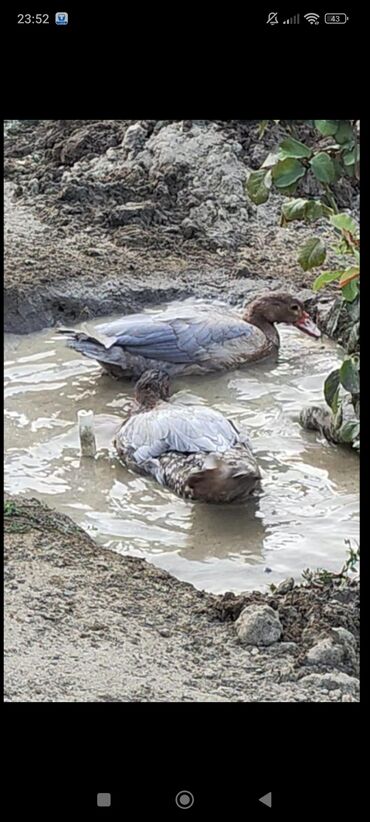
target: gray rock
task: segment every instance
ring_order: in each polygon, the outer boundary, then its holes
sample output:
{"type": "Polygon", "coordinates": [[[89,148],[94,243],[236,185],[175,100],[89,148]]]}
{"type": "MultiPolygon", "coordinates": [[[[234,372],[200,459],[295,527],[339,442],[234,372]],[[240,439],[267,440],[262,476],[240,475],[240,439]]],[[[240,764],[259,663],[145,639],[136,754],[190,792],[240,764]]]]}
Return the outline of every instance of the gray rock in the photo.
{"type": "Polygon", "coordinates": [[[305,660],[306,664],[319,665],[323,665],[327,667],[338,668],[345,666],[351,670],[357,672],[358,666],[356,652],[356,640],[352,633],[343,628],[332,628],[329,635],[318,642],[307,652],[305,660]]]}
{"type": "Polygon", "coordinates": [[[294,578],[289,578],[287,579],[282,581],[277,587],[276,592],[279,593],[283,594],[287,593],[294,588],[294,584],[295,584],[294,578]]]}
{"type": "Polygon", "coordinates": [[[124,138],[122,142],[122,147],[130,157],[130,159],[134,158],[143,148],[146,138],[146,132],[139,123],[135,123],[127,128],[124,138]]]}
{"type": "Polygon", "coordinates": [[[282,633],[282,626],[276,611],[266,605],[250,605],[243,609],[240,615],[236,621],[235,626],[239,640],[245,644],[257,646],[263,646],[270,645],[279,640],[282,633]]]}
{"type": "Polygon", "coordinates": [[[351,694],[353,697],[359,694],[359,679],[339,672],[336,673],[326,673],[322,674],[312,673],[300,679],[300,686],[308,686],[312,685],[316,688],[325,688],[330,691],[338,689],[343,693],[351,694]]]}

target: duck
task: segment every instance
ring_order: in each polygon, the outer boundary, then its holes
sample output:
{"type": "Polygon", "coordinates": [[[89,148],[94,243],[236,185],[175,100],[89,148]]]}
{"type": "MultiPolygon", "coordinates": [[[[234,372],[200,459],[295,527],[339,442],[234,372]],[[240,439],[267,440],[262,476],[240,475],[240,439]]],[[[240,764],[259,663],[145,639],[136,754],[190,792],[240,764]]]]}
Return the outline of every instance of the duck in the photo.
{"type": "Polygon", "coordinates": [[[171,376],[186,375],[198,375],[235,368],[267,357],[279,351],[280,340],[276,324],[287,323],[316,338],[320,337],[320,331],[305,310],[301,301],[287,292],[272,292],[255,298],[240,314],[228,307],[199,304],[178,306],[153,314],[143,313],[128,315],[108,323],[96,326],[92,334],[83,331],[63,328],[57,330],[68,336],[68,346],[85,356],[96,360],[106,372],[117,378],[138,377],[146,370],[154,369],[163,370],[171,376]]]}
{"type": "Polygon", "coordinates": [[[150,369],[143,373],[135,385],[133,405],[113,441],[119,460],[129,469],[140,474],[146,474],[184,499],[213,503],[243,502],[260,488],[261,473],[248,436],[239,430],[234,423],[217,410],[201,405],[187,405],[170,401],[171,382],[168,373],[161,370],[150,369]]]}

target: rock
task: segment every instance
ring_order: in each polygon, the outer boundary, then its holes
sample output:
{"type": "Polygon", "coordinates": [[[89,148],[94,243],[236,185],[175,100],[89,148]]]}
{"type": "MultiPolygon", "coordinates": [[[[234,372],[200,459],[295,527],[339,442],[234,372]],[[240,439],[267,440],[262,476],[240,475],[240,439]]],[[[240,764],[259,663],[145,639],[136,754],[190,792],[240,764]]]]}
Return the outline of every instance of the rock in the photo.
{"type": "Polygon", "coordinates": [[[146,132],[139,123],[135,123],[127,128],[122,144],[122,148],[130,155],[130,160],[134,158],[142,149],[146,140],[146,132]]]}
{"type": "Polygon", "coordinates": [[[188,239],[192,237],[197,233],[199,233],[199,229],[197,227],[189,218],[186,218],[182,221],[181,226],[182,232],[185,239],[188,239]]]}
{"type": "Polygon", "coordinates": [[[307,686],[311,685],[317,688],[325,688],[330,691],[338,689],[343,693],[349,694],[353,696],[358,696],[359,692],[359,680],[356,678],[348,675],[345,673],[339,672],[337,673],[326,673],[322,674],[312,673],[300,679],[300,685],[307,686]]]}
{"type": "Polygon", "coordinates": [[[315,644],[307,653],[305,659],[306,664],[319,665],[323,665],[327,667],[338,668],[345,667],[350,670],[357,672],[358,668],[356,649],[356,640],[352,633],[341,627],[337,628],[332,628],[328,637],[324,638],[315,644]]]}
{"type": "Polygon", "coordinates": [[[294,578],[288,578],[280,583],[277,587],[275,593],[285,594],[292,590],[294,588],[294,584],[295,584],[294,578]]]}
{"type": "Polygon", "coordinates": [[[279,640],[282,633],[282,626],[276,611],[266,605],[248,605],[241,613],[235,623],[237,634],[240,641],[245,644],[257,646],[263,646],[270,645],[279,640]]]}
{"type": "Polygon", "coordinates": [[[34,195],[37,195],[39,192],[39,181],[35,178],[30,181],[30,193],[34,195]]]}

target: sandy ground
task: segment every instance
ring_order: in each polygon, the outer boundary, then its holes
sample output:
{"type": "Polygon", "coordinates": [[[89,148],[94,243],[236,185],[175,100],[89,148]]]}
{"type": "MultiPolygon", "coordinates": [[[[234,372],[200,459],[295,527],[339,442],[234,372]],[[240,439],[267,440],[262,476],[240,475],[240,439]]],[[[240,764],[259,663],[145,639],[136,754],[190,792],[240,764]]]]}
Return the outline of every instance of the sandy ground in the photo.
{"type": "Polygon", "coordinates": [[[357,644],[358,638],[358,581],[318,584],[303,588],[296,586],[286,593],[214,596],[198,591],[145,561],[123,557],[99,547],[68,518],[32,500],[7,497],[5,523],[5,701],[58,702],[205,701],[284,702],[358,701],[358,667],[357,655],[315,665],[307,663],[306,655],[320,637],[330,635],[331,626],[343,626],[357,644]],[[279,615],[284,629],[280,640],[265,648],[241,644],[236,632],[235,620],[243,608],[268,603],[279,615]]]}

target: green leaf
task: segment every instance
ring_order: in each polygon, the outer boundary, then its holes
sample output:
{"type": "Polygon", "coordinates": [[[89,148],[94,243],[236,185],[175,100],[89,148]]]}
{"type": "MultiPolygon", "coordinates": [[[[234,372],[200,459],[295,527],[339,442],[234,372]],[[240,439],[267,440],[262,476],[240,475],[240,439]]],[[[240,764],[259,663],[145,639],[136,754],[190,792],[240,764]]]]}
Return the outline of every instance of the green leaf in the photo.
{"type": "Polygon", "coordinates": [[[287,223],[294,220],[305,220],[303,219],[314,220],[320,218],[323,214],[323,209],[321,204],[319,201],[309,200],[302,198],[298,198],[282,205],[282,212],[287,223]]]}
{"type": "Polygon", "coordinates": [[[251,173],[246,184],[246,189],[252,202],[257,205],[261,204],[267,201],[269,197],[269,186],[266,184],[265,179],[267,175],[265,170],[251,171],[251,173]]]}
{"type": "Polygon", "coordinates": [[[325,207],[318,201],[312,200],[308,200],[306,210],[306,216],[305,214],[307,220],[314,221],[319,218],[323,216],[325,207]]]}
{"type": "Polygon", "coordinates": [[[343,154],[343,161],[345,166],[350,166],[355,164],[356,160],[356,153],[354,148],[353,150],[343,154]]]}
{"type": "Polygon", "coordinates": [[[301,249],[298,259],[299,262],[304,271],[309,270],[320,265],[324,262],[326,255],[326,249],[324,244],[320,238],[309,238],[301,249]]]}
{"type": "Polygon", "coordinates": [[[308,158],[312,156],[312,150],[308,148],[305,144],[291,137],[288,137],[281,142],[280,149],[280,155],[282,158],[308,158]]]}
{"type": "Polygon", "coordinates": [[[319,181],[323,183],[331,183],[335,181],[336,177],[336,172],[333,160],[324,152],[319,152],[310,162],[311,167],[314,174],[319,181]]]}
{"type": "Polygon", "coordinates": [[[328,218],[332,215],[334,214],[333,208],[330,207],[323,203],[321,203],[322,210],[323,216],[328,217],[328,218]]]}
{"type": "Polygon", "coordinates": [[[344,169],[340,160],[338,157],[333,158],[333,159],[335,175],[336,175],[336,179],[340,179],[343,176],[345,169],[344,169]]]}
{"type": "Polygon", "coordinates": [[[333,402],[335,405],[335,397],[339,392],[340,377],[339,376],[339,369],[335,369],[329,374],[324,383],[324,396],[326,401],[329,406],[335,413],[336,409],[334,411],[333,402]]]}
{"type": "Polygon", "coordinates": [[[323,216],[324,208],[320,202],[315,200],[309,200],[302,198],[298,198],[282,205],[282,210],[286,223],[295,220],[306,220],[313,221],[323,216]]]}
{"type": "Polygon", "coordinates": [[[339,284],[341,286],[345,284],[346,280],[348,280],[348,278],[352,277],[352,281],[359,277],[360,270],[358,266],[351,266],[342,271],[342,275],[339,284]]]}
{"type": "Polygon", "coordinates": [[[307,201],[301,198],[282,204],[282,212],[287,223],[296,219],[299,220],[304,219],[305,208],[307,201]]]}
{"type": "Polygon", "coordinates": [[[343,387],[351,394],[358,394],[360,390],[359,369],[354,359],[350,357],[344,359],[339,372],[340,381],[343,387]]]}
{"type": "Polygon", "coordinates": [[[298,183],[299,182],[296,182],[291,185],[286,187],[279,190],[279,193],[285,197],[291,197],[291,195],[295,194],[297,189],[298,183]]]}
{"type": "Polygon", "coordinates": [[[280,153],[279,151],[275,151],[269,153],[264,161],[261,166],[261,170],[263,168],[270,168],[275,165],[278,161],[280,157],[280,153]]]}
{"type": "Polygon", "coordinates": [[[338,433],[341,442],[347,443],[351,443],[359,437],[360,431],[360,426],[359,422],[353,421],[348,421],[342,425],[338,433]]]}
{"type": "Polygon", "coordinates": [[[358,284],[356,281],[352,281],[346,285],[342,289],[342,294],[345,300],[350,303],[354,301],[358,294],[359,289],[358,288],[358,284]]]}
{"type": "Polygon", "coordinates": [[[276,163],[272,170],[273,180],[278,188],[285,188],[292,185],[294,183],[300,178],[304,176],[306,172],[306,170],[298,160],[291,158],[287,158],[276,163]]]}
{"type": "Polygon", "coordinates": [[[325,136],[329,136],[335,134],[338,128],[340,121],[322,120],[315,120],[314,122],[315,126],[321,134],[325,136]]]}
{"type": "Polygon", "coordinates": [[[353,139],[353,131],[351,125],[346,121],[341,121],[335,133],[336,140],[339,144],[343,144],[353,139]]]}
{"type": "Polygon", "coordinates": [[[347,231],[354,236],[357,237],[359,232],[358,227],[354,219],[345,213],[341,213],[332,215],[329,219],[331,224],[336,228],[347,231]]]}
{"type": "Polygon", "coordinates": [[[343,273],[342,271],[327,271],[320,274],[315,280],[313,284],[313,290],[316,291],[322,288],[328,283],[338,279],[343,273]]]}

